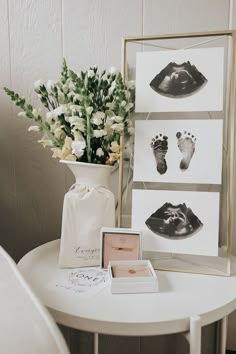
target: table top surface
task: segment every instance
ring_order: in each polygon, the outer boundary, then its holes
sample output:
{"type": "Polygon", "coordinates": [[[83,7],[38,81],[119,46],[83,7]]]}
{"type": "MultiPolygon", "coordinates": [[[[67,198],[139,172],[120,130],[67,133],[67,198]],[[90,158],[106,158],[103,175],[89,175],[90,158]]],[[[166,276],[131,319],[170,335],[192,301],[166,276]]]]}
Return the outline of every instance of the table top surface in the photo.
{"type": "Polygon", "coordinates": [[[56,240],[39,247],[26,254],[18,264],[18,268],[44,304],[50,311],[58,323],[85,331],[118,335],[156,335],[189,331],[190,317],[200,316],[202,326],[212,323],[224,317],[236,309],[236,276],[229,277],[183,273],[164,271],[156,271],[160,289],[158,293],[111,295],[109,283],[93,296],[83,296],[75,292],[65,291],[59,291],[56,287],[50,286],[59,275],[68,270],[58,268],[58,260],[60,241],[56,240]]]}

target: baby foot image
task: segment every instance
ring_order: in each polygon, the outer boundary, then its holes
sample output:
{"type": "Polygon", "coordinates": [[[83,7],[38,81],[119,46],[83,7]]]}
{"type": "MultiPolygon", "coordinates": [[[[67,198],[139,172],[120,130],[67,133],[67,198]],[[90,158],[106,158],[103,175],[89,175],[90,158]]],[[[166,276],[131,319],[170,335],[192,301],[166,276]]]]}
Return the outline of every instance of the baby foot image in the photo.
{"type": "Polygon", "coordinates": [[[177,132],[176,136],[178,141],[178,146],[180,151],[183,155],[183,157],[180,163],[180,169],[183,171],[187,170],[189,166],[190,162],[195,151],[195,146],[196,138],[190,133],[185,131],[184,133],[177,132]]]}
{"type": "Polygon", "coordinates": [[[161,134],[160,134],[156,136],[156,137],[152,139],[151,144],[150,144],[155,158],[156,164],[156,168],[158,172],[162,175],[163,174],[167,171],[167,164],[165,158],[165,156],[168,150],[168,137],[161,134]]]}

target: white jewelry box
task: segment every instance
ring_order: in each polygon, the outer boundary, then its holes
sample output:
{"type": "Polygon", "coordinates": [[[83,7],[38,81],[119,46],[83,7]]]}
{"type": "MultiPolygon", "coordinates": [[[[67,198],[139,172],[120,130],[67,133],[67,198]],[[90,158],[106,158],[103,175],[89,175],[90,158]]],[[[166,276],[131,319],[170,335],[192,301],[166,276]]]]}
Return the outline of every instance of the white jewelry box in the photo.
{"type": "Polygon", "coordinates": [[[108,268],[111,284],[111,294],[139,293],[158,292],[159,288],[157,277],[155,272],[149,260],[139,260],[135,261],[110,261],[108,268]]]}
{"type": "Polygon", "coordinates": [[[125,228],[112,228],[102,227],[100,235],[100,264],[101,268],[108,268],[109,261],[115,261],[138,260],[142,259],[141,232],[136,230],[125,228]]]}

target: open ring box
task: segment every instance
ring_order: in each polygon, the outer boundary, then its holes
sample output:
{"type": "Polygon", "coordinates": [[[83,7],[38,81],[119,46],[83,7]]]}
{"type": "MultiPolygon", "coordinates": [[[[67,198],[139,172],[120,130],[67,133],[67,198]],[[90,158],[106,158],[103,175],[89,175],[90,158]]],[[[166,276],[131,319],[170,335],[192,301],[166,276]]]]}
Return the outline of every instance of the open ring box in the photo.
{"type": "Polygon", "coordinates": [[[111,294],[139,293],[143,293],[158,292],[159,288],[156,274],[149,260],[140,260],[136,261],[110,261],[108,270],[111,281],[111,294]]]}
{"type": "Polygon", "coordinates": [[[100,264],[102,268],[107,269],[108,267],[109,261],[126,261],[131,260],[136,261],[142,258],[141,241],[141,232],[132,229],[118,228],[107,228],[103,227],[101,230],[101,255],[100,264]]]}

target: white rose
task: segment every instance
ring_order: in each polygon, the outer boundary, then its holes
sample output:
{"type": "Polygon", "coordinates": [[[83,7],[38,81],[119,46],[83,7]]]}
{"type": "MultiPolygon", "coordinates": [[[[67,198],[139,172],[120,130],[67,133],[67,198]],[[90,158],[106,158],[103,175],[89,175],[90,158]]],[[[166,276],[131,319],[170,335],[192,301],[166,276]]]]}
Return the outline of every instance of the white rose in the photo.
{"type": "Polygon", "coordinates": [[[98,148],[96,151],[96,155],[99,157],[104,156],[104,152],[103,152],[102,148],[98,148]]]}
{"type": "Polygon", "coordinates": [[[78,158],[82,157],[84,153],[84,149],[86,148],[86,145],[84,140],[79,140],[77,141],[72,141],[71,148],[72,146],[72,153],[78,157],[78,158]]]}

